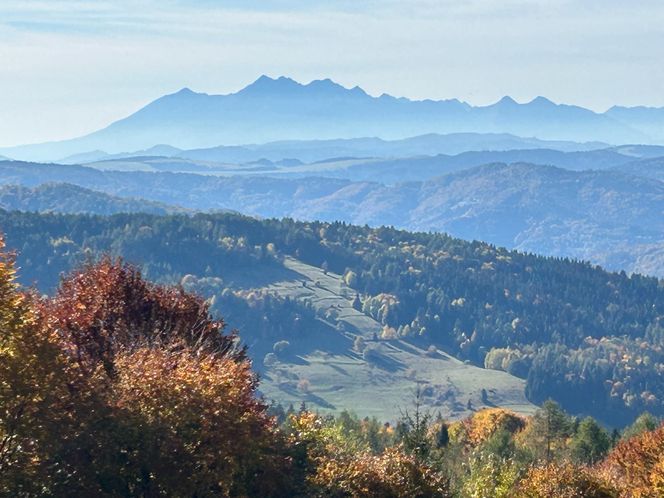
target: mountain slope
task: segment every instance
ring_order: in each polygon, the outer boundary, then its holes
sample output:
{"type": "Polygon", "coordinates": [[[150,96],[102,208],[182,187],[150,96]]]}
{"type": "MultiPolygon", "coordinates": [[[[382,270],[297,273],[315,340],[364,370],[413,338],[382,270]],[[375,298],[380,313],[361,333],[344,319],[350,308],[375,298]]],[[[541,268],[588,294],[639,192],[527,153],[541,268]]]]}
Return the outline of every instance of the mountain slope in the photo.
{"type": "Polygon", "coordinates": [[[137,264],[148,279],[179,284],[210,299],[211,308],[242,329],[244,339],[277,399],[303,399],[330,410],[351,406],[361,399],[382,399],[375,405],[381,410],[394,410],[418,383],[422,386],[428,408],[454,417],[481,403],[517,404],[526,412],[530,405],[523,398],[524,379],[528,399],[538,403],[552,396],[577,414],[591,413],[610,423],[625,423],[644,410],[664,415],[664,386],[661,382],[664,299],[663,281],[642,276],[608,272],[588,264],[510,251],[483,243],[462,241],[443,234],[411,233],[388,228],[370,228],[337,223],[302,223],[289,220],[258,220],[232,215],[157,216],[144,214],[119,214],[111,217],[0,212],[8,247],[17,249],[22,281],[47,292],[57,285],[62,271],[107,252],[137,264]],[[510,373],[506,375],[476,368],[483,365],[510,373]],[[456,360],[468,361],[476,367],[470,370],[456,360]]]}
{"type": "Polygon", "coordinates": [[[155,202],[141,199],[117,197],[69,184],[42,184],[34,188],[12,185],[4,185],[0,187],[0,208],[6,210],[63,213],[91,213],[103,215],[122,213],[140,212],[154,214],[169,214],[185,212],[187,210],[155,202]]]}
{"type": "Polygon", "coordinates": [[[116,196],[144,198],[168,205],[176,205],[195,210],[233,210],[261,217],[293,217],[297,219],[341,220],[360,224],[389,225],[416,230],[446,231],[461,238],[482,240],[512,248],[548,255],[582,258],[612,269],[664,275],[664,182],[628,175],[615,171],[568,171],[552,167],[523,164],[482,166],[420,182],[401,183],[389,186],[374,182],[353,182],[344,179],[316,178],[289,179],[251,176],[213,177],[190,174],[99,171],[92,168],[9,162],[0,164],[0,184],[17,184],[31,187],[54,181],[67,182],[116,196]]]}
{"type": "Polygon", "coordinates": [[[185,89],[159,98],[131,115],[89,135],[67,141],[5,149],[10,156],[21,159],[52,160],[97,149],[112,153],[149,148],[156,144],[166,143],[179,148],[195,148],[286,140],[347,138],[373,136],[389,139],[432,133],[474,132],[479,133],[508,133],[554,140],[599,141],[614,143],[649,143],[658,138],[636,130],[609,115],[599,114],[577,106],[559,105],[541,97],[521,105],[507,97],[492,105],[477,108],[456,100],[412,100],[384,95],[372,97],[358,87],[347,89],[329,80],[317,80],[305,85],[284,77],[273,79],[264,76],[240,91],[226,95],[209,95],[185,89]]]}
{"type": "Polygon", "coordinates": [[[628,174],[650,178],[662,181],[664,181],[664,157],[658,157],[656,158],[646,159],[632,162],[617,166],[612,169],[628,174]]]}

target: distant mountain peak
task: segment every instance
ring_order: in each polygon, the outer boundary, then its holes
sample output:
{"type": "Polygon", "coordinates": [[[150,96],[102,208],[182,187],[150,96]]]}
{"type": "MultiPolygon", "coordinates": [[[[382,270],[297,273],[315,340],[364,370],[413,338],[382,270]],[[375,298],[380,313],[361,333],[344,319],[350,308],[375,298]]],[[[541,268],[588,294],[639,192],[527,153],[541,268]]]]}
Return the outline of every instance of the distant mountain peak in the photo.
{"type": "Polygon", "coordinates": [[[263,94],[267,96],[275,94],[302,88],[301,84],[290,78],[283,76],[276,78],[272,78],[266,75],[261,75],[258,79],[241,90],[236,94],[241,95],[259,95],[263,94]]]}
{"type": "Polygon", "coordinates": [[[302,84],[290,78],[282,76],[275,79],[265,75],[263,75],[251,84],[238,92],[238,94],[245,95],[283,96],[284,95],[312,95],[318,97],[350,95],[358,95],[364,96],[368,95],[361,88],[356,86],[352,89],[348,89],[328,78],[312,80],[309,84],[302,84]]]}
{"type": "Polygon", "coordinates": [[[556,104],[550,100],[542,96],[537,96],[527,104],[530,104],[528,105],[547,106],[556,106],[556,104]]]}
{"type": "Polygon", "coordinates": [[[504,96],[497,102],[493,105],[502,107],[505,106],[515,106],[519,105],[512,97],[508,96],[504,96]]]}
{"type": "Polygon", "coordinates": [[[361,87],[357,86],[349,89],[334,81],[328,78],[320,80],[314,80],[307,85],[305,87],[311,90],[315,90],[317,93],[327,95],[338,95],[361,96],[368,96],[366,92],[361,87]]]}
{"type": "Polygon", "coordinates": [[[197,93],[187,87],[184,87],[177,92],[172,95],[175,95],[182,96],[197,95],[197,93]]]}

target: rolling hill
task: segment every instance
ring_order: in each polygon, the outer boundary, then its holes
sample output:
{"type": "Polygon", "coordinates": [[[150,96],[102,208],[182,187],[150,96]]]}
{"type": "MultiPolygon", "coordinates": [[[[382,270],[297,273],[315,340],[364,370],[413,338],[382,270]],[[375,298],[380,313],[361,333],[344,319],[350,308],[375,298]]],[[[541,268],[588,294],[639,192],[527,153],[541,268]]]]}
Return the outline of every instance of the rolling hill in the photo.
{"type": "Polygon", "coordinates": [[[664,181],[664,158],[660,157],[651,158],[625,164],[612,168],[618,171],[633,175],[641,176],[658,180],[664,181]]]}
{"type": "Polygon", "coordinates": [[[664,276],[664,184],[657,180],[634,176],[615,171],[570,171],[553,167],[528,164],[500,164],[481,166],[445,175],[422,182],[406,182],[389,186],[379,183],[315,177],[290,179],[254,176],[212,177],[193,174],[101,171],[87,167],[8,162],[0,164],[0,184],[32,187],[51,182],[66,182],[114,196],[141,198],[167,205],[175,205],[194,210],[232,210],[260,217],[290,217],[307,220],[337,220],[374,226],[389,225],[413,230],[442,231],[467,239],[478,239],[511,248],[548,255],[585,259],[610,269],[664,276]]]}
{"type": "Polygon", "coordinates": [[[170,214],[187,212],[186,210],[156,202],[141,199],[117,197],[69,184],[55,183],[51,184],[42,184],[33,188],[14,185],[3,185],[0,189],[0,209],[47,213],[51,212],[58,213],[92,213],[104,215],[120,213],[140,212],[154,214],[170,214]]]}
{"type": "MultiPolygon", "coordinates": [[[[313,162],[342,157],[370,157],[385,158],[415,156],[420,155],[455,154],[475,150],[491,150],[496,151],[522,149],[535,149],[544,148],[570,152],[602,149],[608,147],[607,143],[595,142],[584,143],[565,141],[541,140],[534,138],[526,138],[508,134],[484,133],[454,133],[442,135],[432,133],[398,140],[384,140],[377,138],[362,138],[315,140],[296,140],[232,146],[221,145],[208,148],[184,150],[167,145],[157,145],[145,150],[110,154],[100,150],[96,150],[73,155],[56,161],[61,164],[80,164],[138,157],[174,157],[204,161],[239,164],[267,159],[274,162],[292,159],[296,159],[302,162],[313,162]]],[[[638,155],[640,150],[635,149],[632,153],[638,155]]]]}
{"type": "MultiPolygon", "coordinates": [[[[635,157],[610,149],[566,152],[549,149],[525,149],[501,151],[470,151],[452,155],[419,156],[384,159],[367,159],[328,161],[285,168],[274,168],[275,173],[288,177],[300,177],[318,175],[334,178],[343,178],[355,181],[373,181],[378,178],[381,183],[393,184],[411,181],[424,181],[446,174],[460,171],[491,163],[527,163],[539,165],[553,166],[574,171],[590,170],[617,169],[635,162],[635,157]]],[[[238,175],[242,170],[236,170],[238,175]]],[[[96,167],[94,163],[90,165],[96,167]]]]}

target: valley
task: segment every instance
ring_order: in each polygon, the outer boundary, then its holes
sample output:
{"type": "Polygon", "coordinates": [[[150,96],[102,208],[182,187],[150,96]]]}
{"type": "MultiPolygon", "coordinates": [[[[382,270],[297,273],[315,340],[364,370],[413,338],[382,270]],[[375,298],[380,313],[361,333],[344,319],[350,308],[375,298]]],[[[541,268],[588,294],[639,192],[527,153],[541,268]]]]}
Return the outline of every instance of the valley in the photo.
{"type": "Polygon", "coordinates": [[[388,421],[395,421],[401,412],[412,406],[418,387],[422,392],[423,406],[447,419],[459,419],[488,406],[502,406],[523,414],[532,414],[536,407],[524,397],[525,381],[507,373],[484,369],[461,361],[434,347],[432,352],[421,344],[414,344],[401,339],[381,340],[383,325],[352,307],[352,301],[357,292],[346,285],[341,276],[288,257],[282,262],[286,271],[270,271],[260,267],[224,275],[224,279],[245,290],[263,290],[280,296],[310,303],[318,316],[318,326],[307,330],[304,341],[291,341],[283,357],[268,365],[263,364],[262,352],[271,350],[258,342],[250,347],[255,367],[261,374],[261,391],[268,399],[277,400],[284,405],[298,406],[303,402],[311,409],[321,412],[338,412],[350,406],[360,417],[369,416],[388,421]],[[362,351],[353,346],[360,336],[364,345],[362,351]],[[483,400],[482,389],[489,393],[483,400]]]}

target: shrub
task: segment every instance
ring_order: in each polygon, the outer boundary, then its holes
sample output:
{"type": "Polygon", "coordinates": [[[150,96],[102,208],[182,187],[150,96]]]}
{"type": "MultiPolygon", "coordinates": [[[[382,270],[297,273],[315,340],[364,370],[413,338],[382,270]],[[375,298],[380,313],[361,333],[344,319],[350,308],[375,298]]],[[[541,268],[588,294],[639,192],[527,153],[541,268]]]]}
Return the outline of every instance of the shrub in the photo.
{"type": "Polygon", "coordinates": [[[297,386],[298,390],[304,393],[308,393],[310,391],[311,385],[309,380],[307,379],[301,378],[303,379],[299,379],[297,386]]]}
{"type": "Polygon", "coordinates": [[[548,498],[552,497],[561,498],[617,498],[618,495],[614,489],[587,469],[566,463],[564,464],[550,464],[531,468],[518,485],[514,494],[515,498],[548,498]]]}
{"type": "Polygon", "coordinates": [[[266,366],[272,366],[277,363],[277,356],[273,353],[267,353],[264,358],[262,363],[266,366]]]}
{"type": "Polygon", "coordinates": [[[290,348],[290,344],[289,341],[283,340],[276,342],[273,346],[273,350],[275,354],[280,355],[282,354],[290,348]]]}

